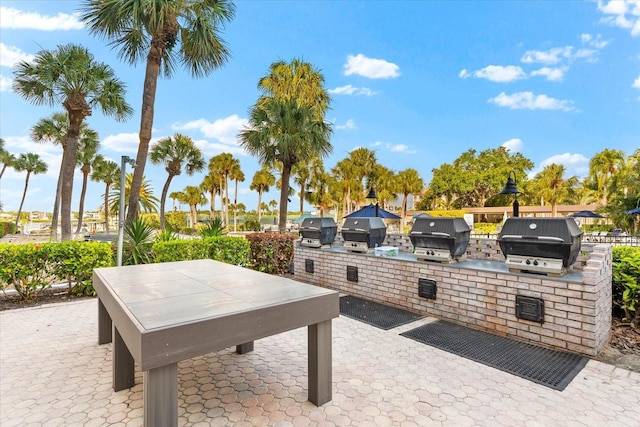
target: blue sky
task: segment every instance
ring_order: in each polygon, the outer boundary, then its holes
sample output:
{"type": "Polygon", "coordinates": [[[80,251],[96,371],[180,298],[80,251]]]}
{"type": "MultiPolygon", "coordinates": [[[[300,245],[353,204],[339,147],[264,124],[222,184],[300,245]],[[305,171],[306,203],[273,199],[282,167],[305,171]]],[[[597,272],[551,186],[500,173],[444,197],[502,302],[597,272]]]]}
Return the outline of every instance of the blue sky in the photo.
{"type": "MultiPolygon", "coordinates": [[[[585,176],[591,156],[608,147],[630,154],[640,146],[640,1],[596,1],[236,1],[236,16],[223,33],[232,55],[228,63],[205,79],[193,79],[180,68],[171,79],[159,79],[152,141],[180,132],[193,137],[207,159],[225,151],[238,158],[247,178],[240,186],[239,200],[250,209],[256,208],[257,194],[249,190],[251,178],[260,165],[241,150],[235,135],[247,123],[248,111],[259,95],[257,84],[274,61],[301,58],[320,69],[333,100],[326,119],[334,124],[333,153],[324,163],[328,169],[357,146],[375,149],[379,163],[396,171],[414,167],[428,183],[432,169],[451,162],[467,149],[485,150],[503,145],[534,161],[533,174],[552,162],[565,164],[569,175],[585,176]]],[[[86,46],[99,61],[109,64],[127,85],[127,99],[136,112],[128,122],[118,123],[96,111],[86,122],[99,133],[103,155],[119,163],[122,155],[136,156],[144,65],[131,66],[120,61],[105,42],[88,34],[76,17],[80,1],[0,1],[0,135],[11,153],[36,152],[49,164],[49,173],[31,178],[24,210],[51,211],[62,149],[30,141],[29,131],[38,120],[62,109],[34,106],[11,91],[12,65],[22,59],[29,60],[37,51],[73,42],[86,46]]],[[[18,209],[26,174],[7,170],[0,183],[0,197],[5,211],[18,209]]],[[[147,164],[145,171],[159,198],[166,175],[163,167],[147,164]]],[[[90,181],[85,210],[97,210],[102,200],[104,185],[90,181]]],[[[203,173],[189,177],[183,174],[172,181],[170,192],[201,183],[203,173]]],[[[79,170],[75,176],[73,210],[77,210],[81,183],[79,170]]],[[[279,200],[277,189],[272,189],[262,200],[279,200]]],[[[294,197],[289,209],[296,209],[299,201],[294,197]]]]}

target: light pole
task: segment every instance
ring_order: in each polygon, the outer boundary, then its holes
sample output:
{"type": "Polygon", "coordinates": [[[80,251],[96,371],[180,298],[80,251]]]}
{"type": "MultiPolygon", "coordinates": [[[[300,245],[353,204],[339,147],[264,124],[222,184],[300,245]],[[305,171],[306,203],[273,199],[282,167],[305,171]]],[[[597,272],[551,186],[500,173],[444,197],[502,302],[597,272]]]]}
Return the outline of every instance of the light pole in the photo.
{"type": "Polygon", "coordinates": [[[369,193],[368,194],[365,198],[368,200],[372,200],[371,204],[372,202],[373,204],[373,200],[375,200],[375,217],[379,217],[379,204],[377,195],[373,187],[370,187],[369,193]]]}
{"type": "Polygon", "coordinates": [[[510,171],[508,175],[507,181],[503,189],[499,194],[514,194],[515,198],[513,204],[513,217],[519,217],[519,207],[518,196],[521,192],[518,190],[517,186],[516,176],[514,171],[510,171]]]}
{"type": "Polygon", "coordinates": [[[128,162],[134,169],[136,166],[135,160],[130,158],[127,156],[121,156],[121,166],[120,189],[119,217],[118,234],[117,257],[117,267],[122,265],[123,237],[125,196],[125,187],[126,165],[128,162]]]}

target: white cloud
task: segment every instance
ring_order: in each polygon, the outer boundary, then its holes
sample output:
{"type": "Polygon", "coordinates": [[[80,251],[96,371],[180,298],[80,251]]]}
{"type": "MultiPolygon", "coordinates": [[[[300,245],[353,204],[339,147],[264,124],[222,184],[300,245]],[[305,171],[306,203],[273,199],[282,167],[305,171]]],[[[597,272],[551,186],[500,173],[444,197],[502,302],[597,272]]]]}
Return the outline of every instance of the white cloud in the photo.
{"type": "Polygon", "coordinates": [[[374,147],[380,147],[386,150],[393,152],[411,154],[417,153],[417,151],[411,149],[407,145],[403,144],[393,144],[386,142],[380,141],[376,141],[369,146],[374,147]]]}
{"type": "MultiPolygon", "coordinates": [[[[10,152],[17,156],[23,153],[31,153],[38,154],[42,160],[46,162],[48,167],[46,174],[39,176],[45,176],[57,179],[59,174],[60,167],[62,156],[62,149],[60,145],[49,143],[35,143],[29,136],[8,136],[2,138],[5,140],[6,148],[10,152]]],[[[25,176],[25,172],[16,172],[11,168],[7,168],[2,178],[24,180],[25,176]]],[[[3,188],[3,198],[4,196],[4,187],[3,188]]],[[[28,193],[31,194],[31,188],[28,193]]]]}
{"type": "Polygon", "coordinates": [[[582,43],[600,50],[607,46],[609,42],[602,39],[602,35],[598,34],[594,37],[586,32],[581,35],[581,39],[582,43]]]}
{"type": "Polygon", "coordinates": [[[210,142],[206,140],[197,140],[193,143],[201,150],[206,157],[210,157],[224,152],[227,153],[242,155],[248,155],[240,146],[225,144],[214,142],[210,142]]]}
{"type": "Polygon", "coordinates": [[[382,59],[369,58],[361,54],[355,56],[351,55],[347,55],[347,64],[344,65],[344,75],[352,75],[354,74],[373,79],[385,78],[384,79],[400,77],[399,66],[395,64],[382,59]]]}
{"type": "Polygon", "coordinates": [[[357,129],[357,127],[353,119],[348,119],[344,125],[337,125],[334,127],[338,130],[350,130],[357,129]]]}
{"type": "Polygon", "coordinates": [[[567,178],[573,176],[583,177],[588,174],[589,166],[589,159],[581,154],[564,153],[562,154],[557,154],[545,159],[537,165],[535,169],[528,174],[528,178],[533,178],[536,174],[540,172],[547,166],[553,164],[560,164],[565,166],[565,177],[567,178]]]}
{"type": "Polygon", "coordinates": [[[535,95],[531,92],[520,92],[508,95],[503,92],[497,96],[488,100],[488,102],[494,103],[499,106],[514,109],[525,109],[536,110],[536,109],[569,111],[576,110],[573,106],[573,101],[564,100],[560,100],[543,95],[535,95]]]}
{"type": "Polygon", "coordinates": [[[106,149],[118,152],[127,153],[137,153],[139,142],[139,133],[121,133],[114,135],[110,135],[102,140],[101,145],[106,149]]]}
{"type": "Polygon", "coordinates": [[[464,78],[474,77],[486,79],[495,82],[503,83],[512,82],[517,80],[526,79],[526,74],[521,67],[512,65],[502,66],[489,65],[481,69],[471,72],[464,69],[459,73],[459,77],[464,78]]]}
{"type": "Polygon", "coordinates": [[[515,153],[520,152],[523,146],[523,142],[521,139],[517,138],[513,138],[504,142],[502,145],[506,150],[512,153],[515,153]]]}
{"type": "Polygon", "coordinates": [[[640,35],[640,2],[637,0],[611,0],[607,2],[600,0],[598,2],[598,10],[607,16],[601,18],[601,22],[624,29],[630,30],[632,36],[636,36],[640,35]]]}
{"type": "Polygon", "coordinates": [[[632,86],[633,88],[640,89],[640,76],[633,82],[632,86]]]}
{"type": "Polygon", "coordinates": [[[69,30],[78,30],[84,28],[84,24],[79,19],[80,13],[76,12],[72,14],[59,13],[54,16],[47,16],[36,13],[26,12],[18,9],[6,7],[0,7],[0,28],[5,29],[24,29],[48,31],[69,30]]]}
{"type": "Polygon", "coordinates": [[[342,95],[359,95],[372,96],[378,93],[368,88],[364,87],[359,88],[349,84],[344,86],[338,87],[334,89],[330,89],[327,91],[331,94],[342,95]]]}
{"type": "Polygon", "coordinates": [[[4,76],[5,75],[0,75],[0,92],[3,92],[11,90],[12,85],[12,81],[11,79],[4,76]]]}
{"type": "Polygon", "coordinates": [[[541,69],[535,70],[531,72],[531,76],[543,76],[549,81],[562,81],[564,77],[564,73],[568,70],[568,67],[557,67],[559,68],[542,67],[541,69]]]}
{"type": "Polygon", "coordinates": [[[521,62],[530,64],[533,63],[540,63],[548,65],[554,65],[566,60],[567,61],[574,61],[580,59],[591,61],[596,61],[597,59],[598,50],[594,49],[576,49],[572,46],[566,46],[553,48],[546,51],[532,50],[525,52],[521,59],[521,62]]]}
{"type": "Polygon", "coordinates": [[[8,67],[12,67],[18,62],[23,60],[29,62],[33,61],[35,55],[28,54],[22,51],[18,48],[13,46],[8,46],[3,43],[0,43],[0,66],[8,67]]]}
{"type": "Polygon", "coordinates": [[[241,118],[237,115],[232,115],[225,118],[216,120],[212,123],[205,119],[200,119],[181,124],[176,124],[172,125],[172,129],[179,130],[198,130],[205,136],[209,138],[214,138],[227,145],[238,145],[237,135],[248,123],[247,118],[241,118]]]}

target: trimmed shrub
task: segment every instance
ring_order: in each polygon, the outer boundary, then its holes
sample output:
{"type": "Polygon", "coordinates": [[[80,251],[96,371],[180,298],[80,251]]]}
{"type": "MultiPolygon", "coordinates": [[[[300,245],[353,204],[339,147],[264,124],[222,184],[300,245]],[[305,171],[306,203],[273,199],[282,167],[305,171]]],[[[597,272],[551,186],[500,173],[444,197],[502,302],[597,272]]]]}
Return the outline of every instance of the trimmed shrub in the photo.
{"type": "Polygon", "coordinates": [[[613,277],[612,286],[614,314],[615,316],[615,310],[622,310],[627,321],[634,323],[637,327],[640,323],[640,247],[618,246],[612,247],[613,267],[613,277]]]}
{"type": "Polygon", "coordinates": [[[281,274],[289,271],[293,258],[293,243],[297,236],[289,234],[269,233],[254,233],[246,236],[250,246],[249,265],[252,269],[272,274],[281,274]]]}
{"type": "Polygon", "coordinates": [[[157,262],[167,262],[202,259],[212,259],[223,262],[236,265],[244,266],[248,265],[249,253],[249,242],[241,237],[221,236],[203,238],[202,239],[167,241],[157,242],[153,245],[153,252],[155,253],[157,262]]]}
{"type": "Polygon", "coordinates": [[[66,281],[68,284],[68,294],[78,296],[89,295],[94,296],[96,293],[92,283],[93,271],[94,268],[108,267],[113,265],[113,255],[110,243],[96,242],[91,242],[67,241],[65,242],[48,244],[51,246],[49,254],[53,263],[53,275],[60,281],[66,281]]]}

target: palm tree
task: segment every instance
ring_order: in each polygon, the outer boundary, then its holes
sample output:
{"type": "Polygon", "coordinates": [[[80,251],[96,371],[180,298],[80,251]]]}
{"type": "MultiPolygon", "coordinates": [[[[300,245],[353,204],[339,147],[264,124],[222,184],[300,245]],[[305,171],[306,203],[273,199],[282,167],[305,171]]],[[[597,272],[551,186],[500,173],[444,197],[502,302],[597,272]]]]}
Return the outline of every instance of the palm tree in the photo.
{"type": "Polygon", "coordinates": [[[97,132],[87,129],[81,136],[78,147],[77,156],[77,162],[81,169],[83,176],[83,180],[79,205],[78,224],[75,233],[79,234],[81,230],[84,211],[84,205],[88,178],[93,164],[103,160],[103,156],[97,153],[100,145],[97,132]]]}
{"type": "Polygon", "coordinates": [[[90,178],[94,181],[105,183],[104,202],[105,232],[109,235],[109,188],[115,183],[119,182],[121,172],[120,167],[117,163],[103,158],[98,158],[93,166],[93,171],[90,178]]]}
{"type": "Polygon", "coordinates": [[[47,172],[47,164],[41,160],[39,155],[32,153],[27,153],[25,154],[20,154],[19,156],[13,165],[14,169],[18,172],[23,171],[27,171],[24,190],[17,216],[15,226],[19,228],[19,221],[22,210],[28,187],[29,179],[32,173],[35,175],[47,172]]]}
{"type": "Polygon", "coordinates": [[[249,126],[240,133],[241,144],[247,152],[258,157],[263,165],[278,161],[282,162],[279,228],[280,233],[285,232],[289,189],[289,182],[292,166],[301,161],[306,161],[315,156],[322,158],[331,153],[332,147],[329,139],[332,132],[331,125],[315,118],[311,107],[298,105],[297,100],[283,101],[276,98],[272,98],[261,104],[256,104],[252,110],[250,116],[249,126]]]}
{"type": "Polygon", "coordinates": [[[74,172],[81,126],[85,118],[92,114],[93,107],[99,107],[104,114],[113,116],[118,120],[125,120],[133,111],[124,99],[125,89],[124,84],[116,78],[111,68],[107,64],[95,62],[93,57],[85,47],[69,44],[59,47],[54,51],[43,50],[37,53],[33,62],[21,61],[15,66],[13,88],[19,95],[37,105],[43,104],[52,106],[58,103],[64,107],[69,117],[69,125],[61,169],[62,178],[61,195],[61,218],[62,240],[69,240],[71,236],[71,204],[74,172]]]}
{"type": "MultiPolygon", "coordinates": [[[[222,153],[210,159],[210,169],[217,171],[221,180],[221,189],[223,188],[225,193],[224,200],[225,224],[229,224],[229,188],[228,183],[229,177],[232,171],[240,167],[239,160],[235,159],[231,153],[222,153]]],[[[221,200],[222,198],[222,190],[221,192],[221,200]]]]}
{"type": "Polygon", "coordinates": [[[2,168],[0,172],[0,179],[1,179],[7,167],[12,166],[16,159],[15,156],[4,149],[4,140],[0,138],[1,143],[0,148],[0,163],[2,163],[2,168]]]}
{"type": "Polygon", "coordinates": [[[258,192],[258,202],[257,207],[258,219],[259,223],[261,219],[262,208],[261,210],[262,202],[262,196],[264,192],[268,192],[270,187],[275,184],[275,177],[268,168],[263,168],[257,171],[254,175],[250,187],[251,190],[258,192]]]}
{"type": "Polygon", "coordinates": [[[598,192],[601,194],[601,202],[603,206],[606,206],[608,202],[608,189],[611,184],[612,179],[618,170],[624,167],[625,159],[625,153],[619,150],[609,149],[606,149],[594,155],[590,161],[589,167],[590,171],[589,175],[595,181],[598,192]]]}
{"type": "MultiPolygon", "coordinates": [[[[159,199],[153,195],[151,183],[144,177],[138,201],[139,205],[137,210],[149,213],[156,212],[159,199]]],[[[120,199],[120,180],[118,179],[114,186],[114,190],[109,194],[109,209],[111,214],[118,214],[120,199]]],[[[125,215],[128,206],[128,202],[131,192],[133,176],[132,172],[125,175],[125,215]]]]}
{"type": "Polygon", "coordinates": [[[294,183],[300,187],[299,196],[299,204],[300,202],[299,214],[303,216],[304,210],[303,212],[305,198],[310,178],[310,169],[311,163],[309,162],[304,163],[300,162],[293,167],[292,172],[294,179],[294,183]]]}
{"type": "Polygon", "coordinates": [[[245,176],[242,170],[241,171],[239,161],[237,167],[232,170],[229,176],[231,179],[235,181],[234,200],[233,206],[234,212],[234,232],[237,232],[237,222],[238,204],[237,200],[238,190],[238,182],[245,182],[245,176]]]}
{"type": "Polygon", "coordinates": [[[399,192],[403,194],[402,207],[402,224],[403,228],[406,223],[407,203],[408,195],[413,194],[420,193],[423,191],[424,183],[418,172],[415,169],[409,168],[399,172],[396,178],[396,182],[399,192]]]}
{"type": "Polygon", "coordinates": [[[372,186],[374,179],[374,173],[377,162],[375,151],[365,148],[358,148],[351,151],[349,157],[352,163],[355,176],[361,187],[363,194],[356,194],[357,198],[356,202],[362,202],[364,198],[364,192],[368,191],[368,187],[372,186]],[[362,181],[366,178],[366,182],[362,181]]]}
{"type": "Polygon", "coordinates": [[[150,155],[150,159],[153,164],[164,164],[168,175],[167,179],[164,184],[160,201],[160,229],[165,230],[165,203],[171,181],[176,176],[181,174],[183,162],[185,164],[185,170],[187,175],[191,176],[196,172],[201,171],[205,165],[201,150],[196,147],[192,139],[185,135],[179,133],[171,137],[163,138],[151,147],[150,155]]]}
{"type": "Polygon", "coordinates": [[[192,230],[196,228],[197,220],[197,206],[205,204],[207,201],[206,197],[205,197],[201,188],[196,186],[187,186],[184,190],[184,197],[183,201],[188,204],[190,208],[191,226],[192,230]]]}
{"type": "MultiPolygon", "coordinates": [[[[220,194],[222,199],[222,191],[220,185],[219,173],[218,174],[210,169],[210,172],[204,177],[203,181],[200,185],[200,188],[204,191],[209,193],[210,197],[210,218],[214,220],[215,212],[215,198],[216,194],[220,194]]],[[[222,209],[221,211],[221,219],[222,217],[222,209]]]]}
{"type": "Polygon", "coordinates": [[[345,158],[337,163],[335,167],[331,171],[337,181],[336,184],[340,187],[342,195],[341,199],[342,201],[342,208],[344,216],[352,212],[352,194],[360,194],[363,190],[362,183],[356,177],[355,169],[356,169],[355,165],[350,158],[345,158]]]}
{"type": "Polygon", "coordinates": [[[179,203],[183,203],[180,200],[182,192],[176,191],[172,192],[167,196],[171,199],[172,199],[172,210],[174,211],[176,210],[175,203],[177,200],[179,203]]]}
{"type": "Polygon", "coordinates": [[[557,204],[562,203],[571,196],[574,188],[578,184],[578,179],[574,176],[568,178],[564,178],[565,166],[557,164],[551,164],[546,167],[534,177],[535,184],[534,185],[543,200],[552,205],[551,217],[557,217],[557,204]]]}
{"type": "Polygon", "coordinates": [[[146,61],[146,65],[142,99],[139,143],[128,213],[126,221],[131,222],[136,218],[141,186],[152,132],[157,81],[160,74],[170,78],[177,64],[182,64],[195,77],[205,77],[228,61],[229,53],[220,35],[225,23],[233,19],[235,12],[234,4],[226,0],[182,0],[157,2],[143,1],[87,0],[84,4],[82,18],[91,32],[112,41],[111,45],[119,48],[119,57],[130,64],[146,61]]]}

